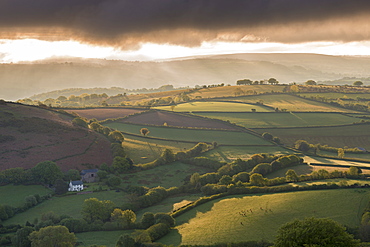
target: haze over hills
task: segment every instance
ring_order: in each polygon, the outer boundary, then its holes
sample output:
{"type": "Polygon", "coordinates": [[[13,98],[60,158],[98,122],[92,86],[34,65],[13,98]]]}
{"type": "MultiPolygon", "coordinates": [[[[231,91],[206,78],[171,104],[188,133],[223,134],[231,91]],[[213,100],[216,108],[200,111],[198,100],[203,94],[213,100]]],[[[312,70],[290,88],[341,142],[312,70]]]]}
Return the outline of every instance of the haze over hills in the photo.
{"type": "Polygon", "coordinates": [[[135,62],[93,59],[83,59],[73,58],[41,61],[36,63],[18,64],[0,64],[0,98],[7,100],[15,100],[30,97],[35,94],[68,88],[120,87],[129,89],[146,88],[155,88],[165,84],[170,84],[176,87],[223,83],[228,84],[234,84],[236,80],[244,78],[255,80],[267,79],[271,77],[277,78],[281,83],[289,83],[294,82],[301,83],[310,79],[321,81],[338,79],[344,77],[370,77],[368,70],[370,57],[346,56],[332,56],[312,54],[231,54],[229,55],[221,55],[194,57],[159,61],[143,62],[135,62]]]}

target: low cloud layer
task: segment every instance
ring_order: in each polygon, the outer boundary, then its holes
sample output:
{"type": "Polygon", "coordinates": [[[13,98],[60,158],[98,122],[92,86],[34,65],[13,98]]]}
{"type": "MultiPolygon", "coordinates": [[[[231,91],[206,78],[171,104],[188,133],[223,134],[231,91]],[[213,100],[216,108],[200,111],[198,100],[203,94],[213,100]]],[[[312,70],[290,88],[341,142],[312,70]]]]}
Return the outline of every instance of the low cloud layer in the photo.
{"type": "Polygon", "coordinates": [[[370,0],[364,0],[219,0],[62,0],[0,0],[0,39],[28,37],[49,40],[67,40],[72,39],[94,44],[118,46],[122,48],[132,48],[140,42],[169,43],[191,46],[197,46],[203,41],[241,41],[248,42],[265,41],[289,43],[315,41],[341,41],[345,42],[354,41],[370,40],[370,0]]]}

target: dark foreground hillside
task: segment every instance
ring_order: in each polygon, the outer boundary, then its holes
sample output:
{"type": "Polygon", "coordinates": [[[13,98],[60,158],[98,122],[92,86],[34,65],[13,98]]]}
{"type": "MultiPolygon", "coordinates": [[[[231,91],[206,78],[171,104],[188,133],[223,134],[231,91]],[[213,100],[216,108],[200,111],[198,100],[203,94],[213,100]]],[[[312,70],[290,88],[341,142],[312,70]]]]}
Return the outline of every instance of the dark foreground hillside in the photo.
{"type": "Polygon", "coordinates": [[[38,107],[25,106],[20,104],[7,103],[0,105],[0,170],[16,167],[30,168],[43,161],[50,160],[55,162],[64,170],[82,168],[81,164],[101,165],[103,163],[112,163],[112,156],[109,141],[101,135],[84,128],[76,126],[72,123],[73,117],[38,107]]]}

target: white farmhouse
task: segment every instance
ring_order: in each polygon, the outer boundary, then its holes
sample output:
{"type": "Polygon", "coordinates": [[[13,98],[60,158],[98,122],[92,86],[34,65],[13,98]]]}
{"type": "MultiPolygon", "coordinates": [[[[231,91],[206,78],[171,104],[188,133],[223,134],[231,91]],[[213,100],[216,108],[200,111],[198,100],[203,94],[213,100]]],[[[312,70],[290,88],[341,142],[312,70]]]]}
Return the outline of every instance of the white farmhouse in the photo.
{"type": "Polygon", "coordinates": [[[83,189],[83,182],[81,181],[70,181],[68,191],[82,191],[83,189]]]}

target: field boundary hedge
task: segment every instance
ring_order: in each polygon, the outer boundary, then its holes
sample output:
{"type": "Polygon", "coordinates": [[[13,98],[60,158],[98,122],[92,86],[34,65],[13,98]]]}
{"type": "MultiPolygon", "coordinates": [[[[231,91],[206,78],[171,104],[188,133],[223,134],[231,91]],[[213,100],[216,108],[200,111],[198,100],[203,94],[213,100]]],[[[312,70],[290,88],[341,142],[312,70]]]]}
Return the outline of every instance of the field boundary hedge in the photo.
{"type": "Polygon", "coordinates": [[[251,128],[252,130],[256,130],[273,129],[296,129],[313,128],[326,128],[331,127],[329,128],[338,127],[349,127],[359,125],[370,125],[370,122],[362,122],[364,123],[359,122],[357,123],[348,124],[338,125],[331,125],[313,126],[305,126],[287,127],[275,127],[257,128],[251,128]]]}
{"type": "Polygon", "coordinates": [[[310,162],[312,163],[307,163],[308,165],[317,166],[333,167],[344,168],[349,168],[353,166],[357,167],[358,168],[366,170],[370,170],[370,167],[364,166],[347,165],[343,165],[328,163],[322,163],[310,162]]]}
{"type": "Polygon", "coordinates": [[[230,191],[217,194],[206,197],[203,197],[182,207],[181,207],[174,211],[169,214],[175,218],[197,207],[198,206],[208,202],[214,200],[229,196],[243,195],[266,194],[287,193],[291,192],[321,190],[338,189],[369,188],[369,186],[355,186],[351,185],[343,187],[335,184],[327,185],[329,184],[318,184],[320,185],[315,184],[303,186],[293,186],[289,184],[285,185],[272,187],[267,186],[261,187],[256,186],[246,187],[239,187],[240,191],[229,192],[230,191]]]}

